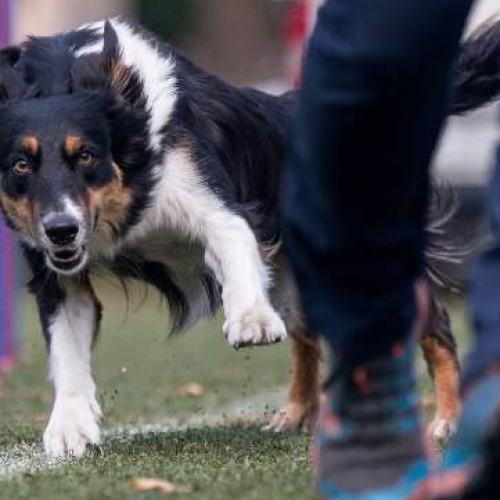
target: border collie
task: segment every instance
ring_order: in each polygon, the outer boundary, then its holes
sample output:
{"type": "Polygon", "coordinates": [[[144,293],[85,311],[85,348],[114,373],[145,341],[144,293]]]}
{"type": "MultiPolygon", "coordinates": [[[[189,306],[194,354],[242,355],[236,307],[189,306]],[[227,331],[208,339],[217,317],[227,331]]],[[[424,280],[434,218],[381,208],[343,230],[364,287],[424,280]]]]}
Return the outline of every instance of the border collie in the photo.
{"type": "MultiPolygon", "coordinates": [[[[0,52],[0,204],[7,223],[17,234],[33,274],[29,289],[35,295],[49,352],[50,375],[55,387],[54,407],[43,439],[48,454],[82,456],[88,445],[100,443],[100,410],[91,371],[91,350],[100,325],[101,306],[90,282],[93,275],[104,270],[124,279],[138,279],[155,286],[170,303],[173,330],[181,330],[222,306],[225,318],[223,330],[228,341],[234,348],[283,341],[289,331],[294,342],[294,373],[288,405],[270,422],[273,429],[295,427],[313,418],[319,393],[317,345],[307,338],[293,280],[280,244],[277,204],[282,165],[286,147],[286,128],[294,109],[296,93],[275,97],[247,88],[235,88],[203,70],[141,28],[119,19],[91,24],[51,37],[35,37],[0,52]]],[[[489,102],[498,95],[497,57],[500,52],[497,25],[466,43],[456,72],[457,86],[451,112],[464,112],[489,102]]],[[[435,303],[424,345],[433,373],[447,389],[438,396],[438,423],[450,426],[458,410],[457,382],[458,378],[454,344],[444,311],[435,303]]],[[[430,230],[429,264],[446,258],[446,252],[431,251],[435,236],[430,230]]],[[[430,265],[429,276],[435,283],[440,280],[430,265]]]]}

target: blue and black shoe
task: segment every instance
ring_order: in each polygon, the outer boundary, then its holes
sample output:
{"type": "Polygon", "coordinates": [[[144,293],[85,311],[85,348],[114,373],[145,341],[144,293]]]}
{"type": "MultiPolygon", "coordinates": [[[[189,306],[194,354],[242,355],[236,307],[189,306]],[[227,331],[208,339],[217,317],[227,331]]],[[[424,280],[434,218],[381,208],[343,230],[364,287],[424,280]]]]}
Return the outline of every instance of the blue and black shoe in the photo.
{"type": "Polygon", "coordinates": [[[432,481],[432,492],[431,499],[436,500],[495,500],[500,498],[500,374],[490,374],[485,376],[470,389],[466,395],[462,414],[458,427],[457,433],[448,449],[444,454],[442,464],[432,481]]]}
{"type": "Polygon", "coordinates": [[[391,354],[352,369],[339,371],[332,381],[320,417],[320,426],[314,453],[320,492],[324,499],[347,500],[398,500],[427,498],[428,465],[424,450],[422,426],[419,418],[418,401],[413,364],[413,347],[396,345],[391,354]]]}

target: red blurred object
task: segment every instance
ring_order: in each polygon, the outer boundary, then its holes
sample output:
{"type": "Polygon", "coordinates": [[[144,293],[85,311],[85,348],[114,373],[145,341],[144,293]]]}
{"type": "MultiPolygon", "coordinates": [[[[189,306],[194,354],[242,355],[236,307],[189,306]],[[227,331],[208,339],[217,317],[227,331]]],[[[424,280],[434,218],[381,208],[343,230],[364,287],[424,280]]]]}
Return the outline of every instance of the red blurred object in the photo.
{"type": "Polygon", "coordinates": [[[307,7],[306,0],[294,0],[289,8],[284,25],[284,36],[288,49],[286,64],[286,70],[287,80],[295,87],[299,86],[300,82],[301,70],[304,47],[304,43],[307,33],[307,7]]]}
{"type": "Polygon", "coordinates": [[[286,71],[288,80],[295,87],[300,86],[302,62],[304,52],[304,48],[309,34],[314,24],[316,11],[322,0],[293,0],[288,11],[284,24],[284,37],[288,47],[288,53],[286,67],[286,71]]]}
{"type": "Polygon", "coordinates": [[[303,44],[303,42],[308,30],[308,26],[307,19],[308,19],[307,4],[306,0],[295,0],[292,4],[288,12],[286,20],[285,19],[284,33],[287,43],[292,44],[303,44]]]}

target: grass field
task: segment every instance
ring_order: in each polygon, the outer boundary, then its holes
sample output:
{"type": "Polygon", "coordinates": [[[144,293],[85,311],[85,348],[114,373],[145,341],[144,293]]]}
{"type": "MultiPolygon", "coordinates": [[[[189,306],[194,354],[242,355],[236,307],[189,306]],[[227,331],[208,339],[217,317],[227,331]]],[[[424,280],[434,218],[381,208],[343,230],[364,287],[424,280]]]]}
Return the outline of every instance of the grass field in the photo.
{"type": "MultiPolygon", "coordinates": [[[[289,368],[287,345],[235,352],[226,344],[217,321],[204,323],[184,336],[166,340],[166,314],[152,294],[141,308],[134,308],[135,299],[127,314],[120,290],[105,285],[101,292],[105,306],[105,319],[94,362],[100,401],[106,416],[104,423],[105,435],[103,446],[78,461],[48,462],[40,446],[42,432],[48,418],[52,399],[51,387],[46,380],[45,353],[32,301],[26,300],[24,319],[24,354],[21,366],[0,385],[0,499],[35,499],[39,500],[120,498],[165,498],[162,493],[138,493],[130,486],[134,479],[144,477],[160,478],[193,487],[193,493],[174,495],[168,498],[203,499],[306,499],[314,497],[308,460],[309,437],[302,435],[276,435],[260,431],[261,425],[283,401],[289,368]],[[184,388],[191,383],[199,384],[197,396],[186,396],[184,388]]],[[[461,338],[466,334],[460,308],[455,306],[455,320],[461,338]]],[[[423,392],[429,389],[427,377],[422,376],[423,392]]]]}

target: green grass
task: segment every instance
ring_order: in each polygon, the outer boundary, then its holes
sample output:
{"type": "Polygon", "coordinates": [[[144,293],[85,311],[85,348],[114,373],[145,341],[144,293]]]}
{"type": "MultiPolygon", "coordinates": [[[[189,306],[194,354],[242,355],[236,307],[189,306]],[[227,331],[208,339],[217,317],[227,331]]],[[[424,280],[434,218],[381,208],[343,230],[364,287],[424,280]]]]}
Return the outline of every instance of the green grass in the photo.
{"type": "MultiPolygon", "coordinates": [[[[99,289],[105,305],[105,319],[94,359],[94,372],[99,390],[99,398],[106,415],[103,428],[112,429],[121,426],[138,426],[149,423],[190,422],[195,415],[202,423],[222,414],[236,402],[247,399],[252,401],[263,395],[270,408],[279,406],[289,373],[289,361],[287,345],[235,352],[225,342],[218,321],[206,322],[187,334],[167,340],[167,317],[154,295],[148,298],[142,307],[125,310],[120,292],[107,284],[99,289]],[[176,391],[190,381],[200,383],[206,389],[202,397],[177,397],[176,391]]],[[[194,486],[195,492],[171,497],[189,499],[306,499],[314,497],[308,458],[309,437],[302,435],[276,435],[262,432],[253,417],[260,411],[229,417],[227,425],[204,426],[183,430],[179,427],[129,436],[123,434],[107,437],[101,450],[95,450],[80,460],[70,461],[60,466],[0,480],[0,499],[62,499],[91,500],[105,498],[163,498],[160,493],[137,493],[131,487],[131,480],[140,477],[156,477],[194,486]]],[[[11,450],[16,445],[27,445],[27,456],[40,448],[32,445],[39,442],[51,408],[52,392],[46,378],[45,353],[33,304],[29,298],[24,305],[24,353],[21,365],[0,385],[0,450],[11,450]]],[[[456,327],[461,338],[466,331],[460,307],[454,307],[456,327]]],[[[426,393],[429,389],[428,377],[422,376],[422,388],[426,393]]],[[[419,370],[424,373],[425,369],[421,363],[419,370]]]]}
{"type": "MultiPolygon", "coordinates": [[[[127,312],[120,290],[105,285],[99,288],[105,307],[105,316],[94,359],[94,372],[99,391],[99,399],[106,415],[103,427],[130,426],[167,421],[171,416],[180,421],[198,416],[201,421],[206,417],[222,415],[233,402],[265,394],[271,408],[281,404],[282,391],[276,390],[286,385],[289,369],[287,345],[235,352],[228,346],[222,334],[219,321],[205,322],[189,333],[167,339],[167,316],[153,292],[139,309],[137,296],[127,312]],[[206,389],[202,397],[175,397],[179,387],[195,381],[206,389]]],[[[0,481],[0,499],[35,498],[40,499],[157,498],[160,494],[140,494],[131,490],[130,483],[134,477],[152,476],[194,485],[197,491],[182,498],[195,499],[308,498],[312,495],[310,472],[307,458],[308,438],[304,436],[277,436],[262,432],[255,424],[248,426],[249,415],[240,414],[241,424],[133,436],[129,439],[107,439],[102,451],[53,469],[0,481]]],[[[46,356],[33,302],[28,298],[24,305],[24,353],[21,365],[0,387],[0,447],[4,448],[18,444],[39,442],[51,408],[52,392],[46,377],[46,356]]]]}
{"type": "Polygon", "coordinates": [[[0,485],[2,498],[72,499],[131,498],[160,498],[160,493],[147,493],[139,494],[132,490],[131,481],[138,477],[163,477],[180,484],[192,485],[196,490],[193,494],[181,496],[193,499],[233,499],[248,498],[263,499],[308,498],[312,496],[311,492],[306,439],[288,436],[267,435],[257,428],[228,427],[136,436],[125,441],[112,441],[103,447],[102,453],[95,452],[79,461],[39,474],[18,477],[0,485]]]}

